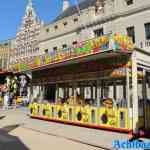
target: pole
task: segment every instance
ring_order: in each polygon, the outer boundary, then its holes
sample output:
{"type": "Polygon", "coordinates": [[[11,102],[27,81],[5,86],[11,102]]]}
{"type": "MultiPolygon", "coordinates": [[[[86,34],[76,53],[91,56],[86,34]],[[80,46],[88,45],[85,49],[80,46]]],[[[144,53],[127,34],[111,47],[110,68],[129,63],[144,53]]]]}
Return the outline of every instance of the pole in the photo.
{"type": "MultiPolygon", "coordinates": [[[[130,82],[129,69],[127,65],[126,70],[126,96],[125,94],[127,103],[127,108],[129,116],[128,117],[128,124],[130,124],[130,117],[132,120],[132,115],[131,117],[130,112],[132,112],[130,108],[131,104],[130,106],[130,82]]],[[[133,126],[131,125],[130,125],[131,127],[133,126]]]]}
{"type": "Polygon", "coordinates": [[[96,97],[97,101],[97,107],[100,107],[100,102],[101,94],[100,81],[101,80],[97,80],[96,84],[97,84],[96,88],[97,86],[97,92],[95,93],[97,93],[96,97]]]}
{"type": "Polygon", "coordinates": [[[137,87],[138,84],[137,79],[137,65],[136,56],[136,52],[135,50],[132,54],[132,93],[133,109],[133,131],[135,134],[138,133],[139,116],[138,104],[138,100],[137,87]]]}
{"type": "Polygon", "coordinates": [[[146,130],[148,128],[147,115],[147,96],[146,83],[146,72],[143,68],[143,88],[142,89],[144,90],[142,90],[144,102],[144,108],[143,106],[144,112],[144,125],[146,130]]]}
{"type": "Polygon", "coordinates": [[[55,103],[58,103],[58,84],[56,84],[55,97],[55,103]]]}
{"type": "Polygon", "coordinates": [[[77,82],[74,81],[73,84],[73,98],[74,96],[73,100],[73,104],[76,105],[76,101],[77,91],[76,90],[77,86],[77,82]]]}

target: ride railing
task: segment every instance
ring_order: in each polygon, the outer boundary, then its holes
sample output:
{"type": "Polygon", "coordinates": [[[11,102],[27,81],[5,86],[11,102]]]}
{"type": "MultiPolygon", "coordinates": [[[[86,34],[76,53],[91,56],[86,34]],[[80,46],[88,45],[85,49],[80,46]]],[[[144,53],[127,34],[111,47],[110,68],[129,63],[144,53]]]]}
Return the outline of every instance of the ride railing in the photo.
{"type": "Polygon", "coordinates": [[[17,71],[23,71],[38,67],[44,66],[50,64],[61,62],[71,59],[73,59],[77,57],[81,57],[102,52],[112,50],[124,50],[129,51],[133,50],[134,46],[133,42],[132,41],[128,36],[119,34],[114,34],[110,35],[105,35],[92,39],[87,40],[83,42],[78,42],[70,47],[62,49],[52,50],[49,52],[43,55],[39,56],[35,56],[32,63],[26,63],[27,61],[22,63],[18,63],[11,66],[10,67],[17,71]]]}
{"type": "Polygon", "coordinates": [[[41,104],[33,102],[29,106],[31,118],[32,117],[42,118],[48,120],[53,120],[72,123],[77,123],[83,125],[87,125],[100,126],[106,128],[119,128],[127,130],[130,130],[132,127],[131,121],[128,118],[128,112],[127,108],[111,107],[103,107],[105,106],[100,107],[96,107],[88,105],[80,106],[82,105],[78,105],[58,104],[53,104],[49,103],[41,104]]]}

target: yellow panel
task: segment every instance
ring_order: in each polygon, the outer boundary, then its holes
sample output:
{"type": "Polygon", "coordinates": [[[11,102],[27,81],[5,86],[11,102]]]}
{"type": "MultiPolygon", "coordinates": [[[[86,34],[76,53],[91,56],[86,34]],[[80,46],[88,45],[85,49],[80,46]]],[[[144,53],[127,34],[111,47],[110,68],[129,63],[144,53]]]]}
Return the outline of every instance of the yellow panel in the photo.
{"type": "Polygon", "coordinates": [[[52,114],[51,113],[51,107],[50,103],[47,103],[45,106],[45,111],[46,109],[45,115],[47,118],[51,118],[52,114]]]}
{"type": "MultiPolygon", "coordinates": [[[[70,109],[69,105],[65,104],[63,105],[56,105],[55,109],[56,115],[55,119],[64,120],[66,121],[69,120],[69,107],[70,109]]],[[[73,110],[72,107],[71,109],[73,110]]]]}
{"type": "Polygon", "coordinates": [[[89,118],[90,116],[89,121],[89,123],[92,124],[97,125],[98,123],[98,118],[97,120],[98,116],[98,108],[94,107],[90,107],[90,111],[89,118]]]}
{"type": "Polygon", "coordinates": [[[150,128],[150,106],[148,106],[147,109],[147,114],[148,122],[147,120],[148,124],[148,128],[150,128]]]}
{"type": "Polygon", "coordinates": [[[75,121],[82,123],[89,123],[90,115],[90,107],[88,106],[82,106],[84,107],[80,106],[76,106],[75,111],[75,121]]]}
{"type": "Polygon", "coordinates": [[[139,128],[144,127],[144,117],[139,117],[139,125],[138,123],[139,128]]]}
{"type": "Polygon", "coordinates": [[[56,119],[56,114],[55,116],[56,110],[56,105],[55,104],[51,104],[51,119],[56,119]]]}
{"type": "Polygon", "coordinates": [[[68,110],[68,114],[67,119],[69,121],[75,121],[75,107],[74,106],[70,106],[68,105],[66,106],[68,110]]]}
{"type": "Polygon", "coordinates": [[[31,111],[32,109],[32,111],[31,115],[34,116],[38,116],[38,104],[37,103],[32,103],[29,107],[31,111]]]}
{"type": "Polygon", "coordinates": [[[22,98],[21,97],[17,97],[16,102],[17,104],[22,103],[22,98]]]}
{"type": "Polygon", "coordinates": [[[117,117],[117,113],[116,109],[112,108],[108,108],[103,107],[99,108],[99,112],[98,119],[99,119],[98,123],[103,126],[114,127],[118,127],[117,117]]]}
{"type": "Polygon", "coordinates": [[[0,103],[4,102],[3,101],[3,99],[0,95],[0,103]]]}
{"type": "Polygon", "coordinates": [[[69,116],[69,109],[67,104],[64,104],[62,108],[61,107],[62,111],[62,119],[64,120],[68,120],[69,116]]]}
{"type": "Polygon", "coordinates": [[[56,105],[55,110],[56,114],[56,118],[55,119],[63,120],[63,106],[61,105],[56,105]]]}

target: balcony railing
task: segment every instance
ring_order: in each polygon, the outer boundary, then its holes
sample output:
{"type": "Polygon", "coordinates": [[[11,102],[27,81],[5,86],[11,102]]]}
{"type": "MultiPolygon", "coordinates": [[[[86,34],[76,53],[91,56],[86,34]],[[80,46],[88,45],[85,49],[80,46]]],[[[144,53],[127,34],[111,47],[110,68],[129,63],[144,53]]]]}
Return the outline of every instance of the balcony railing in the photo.
{"type": "Polygon", "coordinates": [[[137,47],[147,50],[149,50],[150,46],[150,40],[145,40],[147,41],[141,41],[137,46],[137,47]]]}
{"type": "Polygon", "coordinates": [[[145,47],[150,47],[150,40],[146,40],[145,43],[145,47]]]}

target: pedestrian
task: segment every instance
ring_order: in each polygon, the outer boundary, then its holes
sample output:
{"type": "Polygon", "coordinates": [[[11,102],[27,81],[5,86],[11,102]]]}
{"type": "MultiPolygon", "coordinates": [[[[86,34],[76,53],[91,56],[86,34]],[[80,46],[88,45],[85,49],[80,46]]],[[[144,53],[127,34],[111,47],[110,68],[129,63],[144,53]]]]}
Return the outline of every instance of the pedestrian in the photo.
{"type": "Polygon", "coordinates": [[[0,104],[2,104],[2,92],[0,88],[0,104]]]}
{"type": "Polygon", "coordinates": [[[4,102],[3,106],[4,104],[3,109],[6,110],[8,109],[9,96],[9,93],[7,91],[4,95],[4,102]]]}
{"type": "Polygon", "coordinates": [[[13,106],[12,105],[14,97],[14,94],[12,93],[10,93],[9,100],[9,106],[13,106]]]}

